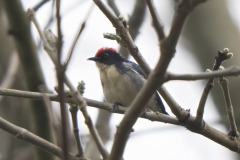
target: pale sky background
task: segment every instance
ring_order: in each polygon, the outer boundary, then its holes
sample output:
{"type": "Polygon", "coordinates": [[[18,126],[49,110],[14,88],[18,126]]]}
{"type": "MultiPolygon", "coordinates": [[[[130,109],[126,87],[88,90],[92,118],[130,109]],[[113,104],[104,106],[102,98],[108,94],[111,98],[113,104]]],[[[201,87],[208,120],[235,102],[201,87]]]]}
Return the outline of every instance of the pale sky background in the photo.
{"type": "MultiPolygon", "coordinates": [[[[208,139],[200,135],[187,131],[185,128],[162,123],[148,121],[140,118],[134,126],[135,132],[132,133],[125,150],[124,157],[127,160],[144,160],[148,159],[155,160],[161,159],[176,160],[189,160],[216,159],[221,160],[230,159],[235,153],[208,139]]],[[[103,38],[103,33],[115,32],[115,30],[112,25],[99,9],[95,6],[87,22],[86,27],[79,40],[69,67],[67,73],[73,84],[77,86],[78,82],[82,80],[86,83],[86,88],[84,97],[101,101],[103,97],[98,71],[94,63],[85,59],[93,56],[100,47],[112,47],[118,49],[119,45],[114,41],[108,40],[103,38]]],[[[90,0],[62,0],[61,8],[62,18],[63,39],[64,43],[63,48],[63,52],[65,56],[67,54],[79,27],[86,15],[86,14],[93,2],[90,0]]],[[[198,104],[203,88],[204,81],[194,81],[190,82],[178,81],[173,81],[165,84],[168,90],[179,104],[187,109],[191,109],[191,114],[195,115],[198,104]]],[[[159,57],[158,41],[154,30],[151,25],[151,19],[148,10],[147,11],[144,24],[141,28],[136,43],[144,57],[153,69],[159,57]]],[[[203,71],[196,65],[198,63],[191,54],[178,44],[176,54],[170,65],[168,70],[175,73],[194,73],[203,71]]],[[[57,84],[54,67],[48,55],[41,49],[39,56],[47,85],[50,90],[57,84]]],[[[168,33],[173,14],[173,8],[169,0],[160,0],[155,1],[161,20],[164,22],[166,33],[168,33]]],[[[214,108],[212,99],[209,96],[206,106],[204,117],[205,121],[212,126],[225,133],[228,133],[221,124],[218,124],[219,116],[214,108]]],[[[42,28],[45,26],[50,14],[51,7],[51,3],[49,2],[38,10],[36,14],[42,28]]],[[[227,4],[232,17],[240,29],[240,24],[239,17],[233,17],[240,14],[238,10],[240,5],[240,0],[228,0],[227,4]]],[[[135,1],[123,0],[119,1],[115,0],[122,14],[126,15],[130,14],[135,1]]],[[[123,116],[118,114],[113,114],[110,125],[112,129],[111,133],[113,141],[116,128],[123,116]]],[[[25,11],[36,4],[41,0],[22,0],[25,11]]],[[[79,113],[79,125],[81,134],[87,134],[88,130],[84,123],[83,117],[79,113]]],[[[88,111],[95,122],[97,115],[97,110],[89,106],[88,111]]],[[[39,41],[39,37],[34,26],[32,24],[32,32],[37,43],[39,41]]],[[[49,28],[56,34],[56,29],[55,22],[49,28]]],[[[54,103],[55,112],[59,112],[57,103],[54,103]]],[[[112,141],[107,144],[108,151],[111,149],[112,141]]],[[[171,112],[166,104],[166,108],[169,114],[171,112]]],[[[206,3],[200,5],[208,5],[206,3]]]]}

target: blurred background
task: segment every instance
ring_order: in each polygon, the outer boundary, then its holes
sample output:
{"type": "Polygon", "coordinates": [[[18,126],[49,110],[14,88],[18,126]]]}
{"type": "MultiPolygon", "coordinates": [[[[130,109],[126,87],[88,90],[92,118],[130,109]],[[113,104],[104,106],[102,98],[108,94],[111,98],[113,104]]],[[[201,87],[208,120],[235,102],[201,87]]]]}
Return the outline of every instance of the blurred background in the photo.
{"type": "MultiPolygon", "coordinates": [[[[54,88],[57,83],[54,65],[42,47],[40,38],[34,26],[28,22],[25,15],[19,15],[31,7],[36,6],[41,0],[0,0],[0,87],[40,92],[39,84],[47,87],[48,91],[55,93],[54,88]],[[18,37],[14,40],[13,36],[18,37]]],[[[171,63],[168,71],[175,73],[191,73],[204,72],[207,68],[211,69],[218,49],[229,48],[235,57],[223,63],[225,68],[234,65],[240,65],[239,45],[240,39],[239,33],[240,27],[240,0],[212,0],[201,4],[188,16],[178,44],[176,54],[171,63]]],[[[124,159],[153,160],[164,159],[173,160],[177,159],[182,160],[223,159],[240,159],[239,155],[200,135],[190,132],[182,127],[140,119],[134,126],[135,131],[131,134],[124,153],[124,159]]],[[[129,57],[126,49],[120,47],[116,42],[103,38],[103,33],[115,33],[114,27],[99,9],[95,5],[86,22],[86,26],[78,41],[74,53],[67,70],[67,74],[75,87],[82,79],[86,84],[84,97],[96,100],[103,101],[103,95],[98,71],[94,63],[85,60],[93,56],[100,47],[112,47],[117,49],[126,57],[134,61],[133,57],[129,57]]],[[[59,145],[61,141],[59,133],[60,124],[59,103],[53,103],[47,106],[41,101],[10,97],[0,97],[0,116],[5,119],[19,126],[23,127],[45,139],[59,145]]],[[[160,55],[157,37],[153,28],[150,14],[144,0],[110,0],[104,1],[113,11],[117,15],[124,14],[130,27],[130,32],[140,51],[151,67],[154,67],[160,55]],[[118,9],[111,8],[114,1],[118,9]]],[[[61,7],[63,38],[63,56],[61,60],[65,61],[68,52],[79,27],[83,22],[93,4],[92,0],[61,0],[61,7]]],[[[0,160],[10,160],[41,159],[48,160],[57,158],[36,148],[32,145],[17,139],[0,129],[0,160]]],[[[184,108],[189,110],[194,116],[206,81],[202,81],[172,81],[164,84],[173,97],[184,108]]],[[[205,110],[204,119],[208,124],[227,134],[229,130],[223,94],[219,85],[215,80],[215,85],[207,101],[205,110]]],[[[91,107],[87,108],[109,151],[112,145],[116,128],[123,116],[118,114],[113,114],[91,107]]],[[[55,2],[50,0],[37,10],[36,15],[41,27],[51,29],[56,35],[55,2]]],[[[154,0],[157,10],[165,28],[165,33],[168,34],[174,12],[175,0],[154,0]]],[[[86,151],[86,156],[93,160],[99,159],[99,154],[84,122],[84,118],[79,112],[79,124],[80,134],[86,151]]],[[[239,96],[240,90],[239,77],[229,77],[229,86],[237,124],[240,129],[239,103],[239,96]]],[[[70,123],[69,126],[69,141],[70,151],[75,154],[77,153],[76,145],[70,123]]],[[[171,114],[169,107],[165,103],[167,112],[171,114]]]]}

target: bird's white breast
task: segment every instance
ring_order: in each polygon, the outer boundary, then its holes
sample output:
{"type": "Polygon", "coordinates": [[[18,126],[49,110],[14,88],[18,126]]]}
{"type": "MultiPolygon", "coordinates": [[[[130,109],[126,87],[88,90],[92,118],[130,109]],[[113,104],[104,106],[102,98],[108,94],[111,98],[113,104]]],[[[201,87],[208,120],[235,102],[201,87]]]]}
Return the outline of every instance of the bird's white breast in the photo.
{"type": "Polygon", "coordinates": [[[107,66],[102,64],[98,64],[98,62],[96,63],[99,69],[100,75],[101,80],[104,94],[108,102],[112,103],[116,103],[117,102],[121,104],[126,107],[129,106],[136,95],[138,93],[139,89],[135,87],[132,83],[128,83],[132,81],[129,76],[119,73],[114,65],[107,66]]]}

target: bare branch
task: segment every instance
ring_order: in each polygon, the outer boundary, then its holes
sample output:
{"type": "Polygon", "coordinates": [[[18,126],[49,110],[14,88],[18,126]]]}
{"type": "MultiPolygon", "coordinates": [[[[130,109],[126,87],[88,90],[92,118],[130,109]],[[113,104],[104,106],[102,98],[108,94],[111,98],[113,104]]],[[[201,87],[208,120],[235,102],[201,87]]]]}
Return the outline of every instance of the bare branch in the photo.
{"type": "MultiPolygon", "coordinates": [[[[16,137],[14,138],[17,138],[23,140],[32,144],[62,159],[63,159],[63,153],[61,149],[57,146],[39,137],[25,129],[17,126],[7,121],[0,117],[0,128],[10,133],[16,137]]],[[[78,158],[73,155],[74,154],[68,153],[67,153],[70,159],[73,160],[78,160],[78,158]]]]}
{"type": "Polygon", "coordinates": [[[36,11],[42,6],[49,1],[51,0],[42,0],[42,1],[38,3],[38,4],[33,7],[33,10],[36,11]]]}
{"type": "MultiPolygon", "coordinates": [[[[128,22],[129,28],[129,32],[134,42],[140,32],[140,30],[139,32],[141,26],[144,22],[145,14],[147,6],[146,5],[145,0],[137,0],[139,1],[135,1],[134,8],[132,13],[130,17],[129,18],[128,22]]],[[[126,58],[130,55],[128,54],[130,53],[126,52],[126,49],[122,47],[120,47],[119,51],[124,58],[126,58]]]]}
{"type": "Polygon", "coordinates": [[[143,57],[139,51],[138,48],[133,41],[130,34],[128,29],[126,25],[126,21],[124,24],[123,21],[113,14],[101,0],[93,0],[95,3],[99,8],[105,15],[110,21],[115,28],[116,28],[116,32],[124,41],[130,53],[138,63],[146,74],[148,75],[150,73],[150,69],[149,65],[148,65],[143,57]]]}
{"type": "MultiPolygon", "coordinates": [[[[201,126],[203,121],[203,117],[205,105],[209,92],[210,92],[214,85],[214,78],[210,78],[206,83],[205,87],[203,91],[202,96],[200,100],[195,121],[196,122],[196,126],[201,126]]],[[[226,48],[222,50],[224,51],[218,50],[217,54],[215,58],[215,62],[213,66],[213,71],[218,70],[222,63],[224,61],[232,57],[232,53],[229,53],[229,50],[226,48]]]]}
{"type": "Polygon", "coordinates": [[[226,109],[228,117],[230,128],[229,134],[227,134],[233,137],[239,137],[239,133],[237,129],[236,122],[234,116],[233,106],[232,105],[230,96],[229,89],[228,85],[229,83],[227,79],[222,77],[223,78],[219,78],[219,82],[220,86],[221,86],[225,101],[226,109]]]}
{"type": "Polygon", "coordinates": [[[66,68],[71,58],[75,47],[79,38],[85,27],[87,20],[91,13],[93,9],[94,5],[91,5],[91,6],[83,22],[80,27],[78,32],[70,49],[70,51],[68,53],[67,59],[65,63],[64,64],[66,68]]]}
{"type": "Polygon", "coordinates": [[[158,39],[159,42],[165,38],[166,37],[164,31],[164,27],[157,13],[157,11],[154,4],[152,0],[146,0],[148,7],[152,17],[152,23],[157,33],[158,39]]]}
{"type": "Polygon", "coordinates": [[[78,120],[77,114],[78,112],[78,106],[76,104],[70,103],[69,106],[70,104],[70,109],[69,109],[71,113],[73,126],[73,130],[75,137],[78,149],[78,153],[77,156],[79,157],[84,156],[84,153],[80,137],[79,136],[78,120]]]}
{"type": "Polygon", "coordinates": [[[52,34],[51,30],[44,30],[44,34],[35,16],[34,10],[30,8],[27,11],[28,17],[34,24],[38,32],[40,37],[43,42],[43,46],[45,50],[46,50],[50,57],[53,63],[56,65],[57,61],[57,55],[56,44],[57,43],[56,40],[57,38],[52,34]],[[51,47],[50,45],[51,43],[52,45],[51,47]],[[55,47],[53,47],[54,46],[55,44],[55,47]]]}
{"type": "Polygon", "coordinates": [[[165,77],[166,77],[166,81],[175,80],[189,80],[187,81],[194,80],[199,80],[204,79],[215,78],[225,76],[238,76],[240,73],[240,67],[238,66],[232,66],[222,70],[217,70],[210,72],[195,73],[189,74],[179,74],[167,73],[165,77]]]}
{"type": "Polygon", "coordinates": [[[70,82],[67,76],[65,76],[65,82],[67,86],[68,86],[72,93],[74,98],[75,99],[77,104],[78,104],[81,111],[85,119],[85,122],[88,127],[89,130],[94,139],[97,146],[104,159],[107,159],[109,154],[107,150],[106,150],[102,141],[91,119],[91,118],[88,113],[86,107],[86,102],[76,89],[73,86],[70,82]]]}
{"type": "Polygon", "coordinates": [[[55,66],[57,71],[58,90],[59,99],[60,105],[61,118],[61,122],[62,128],[61,127],[62,137],[62,142],[61,146],[63,150],[63,156],[65,160],[67,160],[69,159],[67,154],[68,152],[68,136],[67,127],[69,124],[68,120],[67,107],[64,100],[65,95],[64,94],[64,81],[65,71],[66,67],[61,64],[62,48],[62,34],[61,25],[60,6],[60,0],[56,0],[56,11],[57,29],[58,38],[57,41],[57,65],[55,66]]]}

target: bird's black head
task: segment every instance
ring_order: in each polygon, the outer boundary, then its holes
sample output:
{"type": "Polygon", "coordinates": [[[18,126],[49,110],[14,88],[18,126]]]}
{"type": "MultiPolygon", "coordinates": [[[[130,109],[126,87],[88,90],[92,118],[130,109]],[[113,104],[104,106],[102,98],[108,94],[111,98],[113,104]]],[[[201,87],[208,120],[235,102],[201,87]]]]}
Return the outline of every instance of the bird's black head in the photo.
{"type": "Polygon", "coordinates": [[[112,48],[106,48],[108,47],[99,49],[95,55],[95,57],[88,58],[88,60],[93,60],[93,61],[102,63],[106,65],[111,65],[115,64],[119,62],[123,62],[127,60],[125,59],[118,53],[117,52],[116,50],[112,48]]]}

